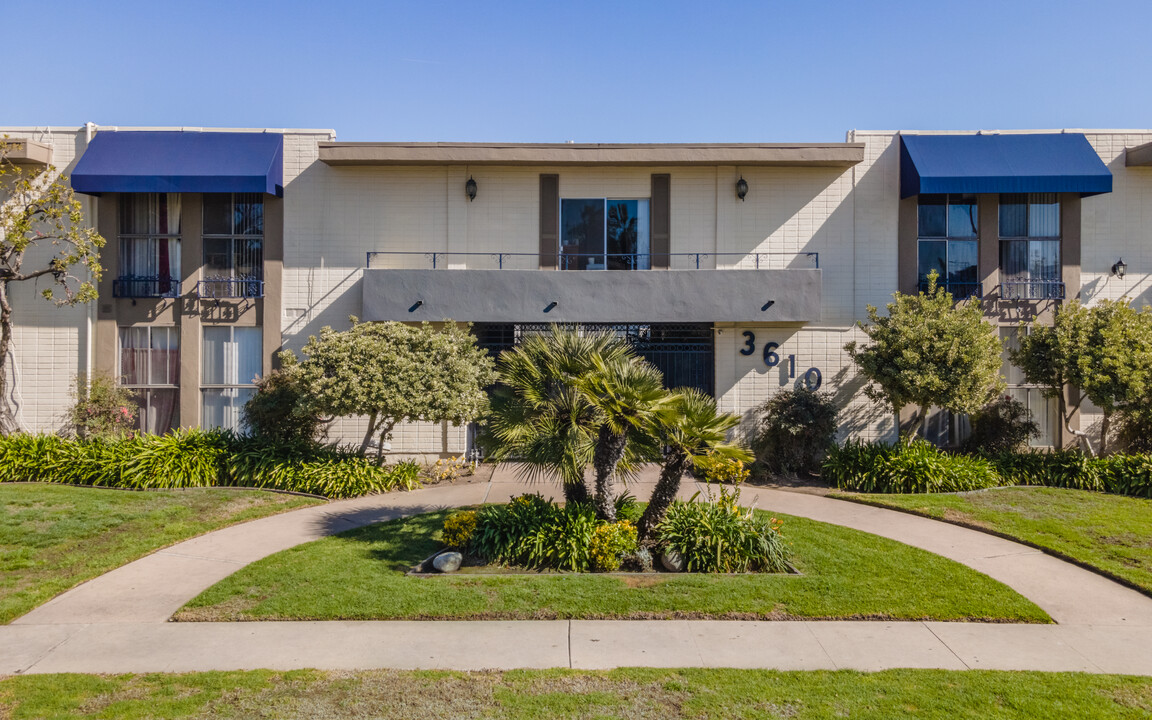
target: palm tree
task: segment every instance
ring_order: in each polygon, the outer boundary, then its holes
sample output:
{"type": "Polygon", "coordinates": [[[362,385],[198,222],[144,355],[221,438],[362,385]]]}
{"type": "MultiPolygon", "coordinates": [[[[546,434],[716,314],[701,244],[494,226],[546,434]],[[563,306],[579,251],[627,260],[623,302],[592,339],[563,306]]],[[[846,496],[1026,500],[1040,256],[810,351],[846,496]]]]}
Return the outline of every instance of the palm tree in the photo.
{"type": "Polygon", "coordinates": [[[718,413],[714,399],[694,388],[681,388],[672,392],[670,400],[661,408],[657,418],[661,439],[665,447],[661,475],[645,510],[637,524],[638,538],[642,544],[663,518],[676,496],[684,473],[693,466],[696,460],[706,455],[752,462],[753,456],[744,447],[727,442],[727,433],[739,424],[739,417],[728,413],[718,413]]]}
{"type": "Polygon", "coordinates": [[[670,395],[663,385],[663,375],[657,368],[633,353],[627,358],[610,360],[600,357],[593,357],[594,370],[581,378],[578,385],[598,411],[599,424],[593,458],[597,518],[611,522],[615,521],[615,491],[613,479],[630,448],[637,454],[645,454],[643,450],[653,451],[656,446],[656,421],[659,409],[667,403],[670,395]]]}
{"type": "MultiPolygon", "coordinates": [[[[553,325],[550,334],[530,336],[516,347],[502,353],[497,364],[501,384],[494,391],[487,425],[482,440],[496,461],[516,460],[523,463],[524,474],[530,482],[552,476],[561,479],[567,502],[588,500],[585,471],[594,458],[602,411],[581,385],[580,379],[595,371],[598,362],[612,365],[635,358],[633,351],[620,339],[604,334],[582,334],[553,325]]],[[[635,460],[628,456],[627,467],[635,460]]]]}

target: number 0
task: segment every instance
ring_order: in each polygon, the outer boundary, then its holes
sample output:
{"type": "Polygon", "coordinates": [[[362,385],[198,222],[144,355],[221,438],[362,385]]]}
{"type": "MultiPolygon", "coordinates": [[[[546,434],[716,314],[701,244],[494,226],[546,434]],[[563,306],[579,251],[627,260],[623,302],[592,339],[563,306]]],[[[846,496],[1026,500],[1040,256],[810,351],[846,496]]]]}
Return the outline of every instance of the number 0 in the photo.
{"type": "Polygon", "coordinates": [[[815,392],[820,388],[822,381],[822,376],[820,371],[817,367],[812,367],[805,372],[802,379],[806,387],[809,391],[815,392]]]}

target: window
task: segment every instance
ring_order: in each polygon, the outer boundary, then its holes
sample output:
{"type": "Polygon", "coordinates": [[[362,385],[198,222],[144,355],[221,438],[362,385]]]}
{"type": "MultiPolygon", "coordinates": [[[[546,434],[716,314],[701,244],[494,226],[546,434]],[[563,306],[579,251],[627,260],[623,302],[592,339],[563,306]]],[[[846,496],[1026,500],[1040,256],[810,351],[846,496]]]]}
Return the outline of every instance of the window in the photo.
{"type": "Polygon", "coordinates": [[[264,229],[263,196],[256,193],[236,193],[232,194],[204,194],[204,279],[199,285],[200,297],[263,297],[262,245],[264,229]]]}
{"type": "Polygon", "coordinates": [[[981,290],[977,270],[978,209],[975,195],[922,195],[918,201],[918,286],[920,290],[926,290],[929,273],[934,269],[939,277],[938,283],[953,294],[955,300],[979,295],[981,290]]]}
{"type": "Polygon", "coordinates": [[[651,269],[650,243],[649,199],[612,199],[596,198],[592,199],[561,199],[561,268],[587,270],[630,270],[651,269]]]}
{"type": "Polygon", "coordinates": [[[154,297],[175,297],[180,295],[180,195],[175,193],[122,194],[119,209],[119,273],[113,284],[114,296],[135,298],[154,297]]]}
{"type": "Polygon", "coordinates": [[[135,391],[139,408],[136,429],[153,434],[162,434],[176,427],[178,422],[179,344],[179,329],[174,327],[121,327],[119,333],[120,343],[120,384],[135,391]]]}
{"type": "Polygon", "coordinates": [[[1000,195],[999,214],[1001,297],[1008,299],[1063,299],[1065,286],[1061,281],[1060,238],[1060,209],[1058,197],[1055,193],[1033,193],[1029,194],[1004,194],[1000,195]]]}
{"type": "Polygon", "coordinates": [[[1002,355],[1002,371],[1007,383],[1006,394],[1024,404],[1030,411],[1033,419],[1040,427],[1039,435],[1029,440],[1029,445],[1035,447],[1052,447],[1058,445],[1060,423],[1058,401],[1054,398],[1044,397],[1040,387],[1028,384],[1023,372],[1009,360],[1009,350],[1019,348],[1018,339],[1019,327],[1001,327],[1000,331],[1001,339],[1005,349],[1002,355]]]}
{"type": "Polygon", "coordinates": [[[240,429],[242,407],[255,392],[252,383],[262,371],[262,329],[258,327],[225,327],[204,327],[202,354],[202,426],[206,428],[220,428],[240,429]]]}

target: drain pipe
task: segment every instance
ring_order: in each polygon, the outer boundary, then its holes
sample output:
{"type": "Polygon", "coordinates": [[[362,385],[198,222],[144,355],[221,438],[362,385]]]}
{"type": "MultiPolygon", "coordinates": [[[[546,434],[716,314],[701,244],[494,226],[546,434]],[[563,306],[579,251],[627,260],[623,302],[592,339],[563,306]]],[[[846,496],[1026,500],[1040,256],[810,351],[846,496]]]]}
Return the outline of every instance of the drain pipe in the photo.
{"type": "MultiPolygon", "coordinates": [[[[85,375],[90,383],[94,369],[94,333],[96,306],[100,299],[93,302],[87,303],[86,314],[85,353],[84,363],[85,375]]],[[[97,216],[97,205],[92,195],[85,195],[85,217],[92,227],[98,227],[97,216]]],[[[86,151],[97,130],[97,124],[88,121],[85,125],[86,142],[85,147],[86,151]]],[[[88,269],[88,282],[93,280],[92,269],[88,269]]]]}

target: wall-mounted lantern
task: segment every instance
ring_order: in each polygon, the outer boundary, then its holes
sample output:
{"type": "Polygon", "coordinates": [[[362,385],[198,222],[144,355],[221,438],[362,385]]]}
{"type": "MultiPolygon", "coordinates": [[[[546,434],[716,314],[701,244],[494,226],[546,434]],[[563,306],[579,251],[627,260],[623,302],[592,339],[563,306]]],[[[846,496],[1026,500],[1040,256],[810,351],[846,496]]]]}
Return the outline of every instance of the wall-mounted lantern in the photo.
{"type": "Polygon", "coordinates": [[[748,192],[749,187],[747,181],[741,176],[736,183],[736,193],[739,199],[743,202],[748,192]]]}
{"type": "Polygon", "coordinates": [[[465,190],[470,202],[474,200],[477,194],[478,185],[471,175],[466,183],[465,190]]]}
{"type": "Polygon", "coordinates": [[[1124,277],[1127,267],[1121,257],[1112,267],[1111,270],[1112,274],[1116,276],[1121,279],[1124,277]]]}

